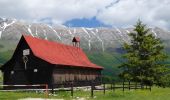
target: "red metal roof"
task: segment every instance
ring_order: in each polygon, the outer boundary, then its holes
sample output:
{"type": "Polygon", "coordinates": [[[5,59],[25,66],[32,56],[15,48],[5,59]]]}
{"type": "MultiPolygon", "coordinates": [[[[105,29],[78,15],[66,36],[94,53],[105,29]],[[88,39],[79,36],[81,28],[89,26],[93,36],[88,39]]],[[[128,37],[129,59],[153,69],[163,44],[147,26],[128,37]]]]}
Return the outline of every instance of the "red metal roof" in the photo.
{"type": "Polygon", "coordinates": [[[61,65],[68,65],[72,67],[83,67],[99,69],[103,69],[103,67],[97,65],[92,63],[87,57],[86,55],[81,48],[71,46],[55,42],[53,42],[37,38],[30,36],[25,36],[25,35],[23,36],[28,44],[32,51],[35,56],[40,58],[52,64],[61,65]]]}

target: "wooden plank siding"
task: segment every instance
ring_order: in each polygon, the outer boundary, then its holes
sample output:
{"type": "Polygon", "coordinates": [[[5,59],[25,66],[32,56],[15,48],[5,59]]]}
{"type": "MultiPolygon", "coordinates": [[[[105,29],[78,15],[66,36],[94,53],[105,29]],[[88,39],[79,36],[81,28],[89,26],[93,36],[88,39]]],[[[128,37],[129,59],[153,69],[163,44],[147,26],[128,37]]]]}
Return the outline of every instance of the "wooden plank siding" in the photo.
{"type": "Polygon", "coordinates": [[[100,71],[92,69],[84,68],[79,69],[81,68],[54,68],[53,73],[53,83],[55,84],[62,83],[70,81],[76,82],[81,81],[93,81],[91,80],[95,81],[99,81],[99,80],[101,76],[101,75],[100,71]]]}

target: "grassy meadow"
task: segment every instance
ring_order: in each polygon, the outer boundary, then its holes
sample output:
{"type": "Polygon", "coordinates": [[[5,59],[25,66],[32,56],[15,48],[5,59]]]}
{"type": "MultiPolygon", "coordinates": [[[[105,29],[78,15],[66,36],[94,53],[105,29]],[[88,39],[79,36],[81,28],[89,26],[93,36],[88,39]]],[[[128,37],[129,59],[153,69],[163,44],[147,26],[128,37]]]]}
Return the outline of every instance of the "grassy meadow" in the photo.
{"type": "MultiPolygon", "coordinates": [[[[154,87],[151,92],[148,90],[125,90],[124,93],[121,89],[114,91],[109,90],[108,92],[107,90],[105,95],[104,96],[103,91],[95,91],[94,94],[94,98],[91,98],[90,93],[90,91],[86,91],[80,90],[74,91],[74,95],[75,96],[71,97],[70,92],[64,92],[64,91],[56,93],[53,95],[49,95],[48,99],[49,98],[57,99],[70,100],[170,100],[170,88],[162,88],[154,87]]],[[[0,92],[0,100],[16,100],[24,98],[46,98],[44,94],[45,93],[28,92],[0,92]]]]}

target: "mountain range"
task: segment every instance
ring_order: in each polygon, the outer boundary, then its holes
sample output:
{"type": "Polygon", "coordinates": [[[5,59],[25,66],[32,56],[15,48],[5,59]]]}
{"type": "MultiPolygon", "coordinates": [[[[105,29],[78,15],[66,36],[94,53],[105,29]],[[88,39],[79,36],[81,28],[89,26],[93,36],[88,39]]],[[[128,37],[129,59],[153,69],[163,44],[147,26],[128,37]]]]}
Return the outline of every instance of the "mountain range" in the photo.
{"type": "MultiPolygon", "coordinates": [[[[29,35],[51,41],[58,42],[69,45],[72,45],[72,40],[74,36],[80,37],[80,45],[86,53],[91,61],[95,63],[105,67],[103,74],[116,76],[121,71],[118,67],[122,62],[121,58],[121,54],[125,52],[122,50],[122,46],[124,42],[126,42],[130,43],[130,39],[128,35],[131,32],[133,32],[133,27],[129,28],[120,28],[114,27],[110,28],[104,27],[91,28],[81,27],[67,27],[63,25],[57,25],[51,26],[46,24],[38,23],[31,23],[19,20],[14,19],[0,18],[0,64],[2,65],[8,60],[9,60],[15,49],[19,41],[22,34],[29,35]]],[[[149,27],[151,33],[162,40],[165,46],[167,54],[170,54],[170,45],[169,47],[170,41],[170,31],[164,30],[158,27],[149,27]]]]}

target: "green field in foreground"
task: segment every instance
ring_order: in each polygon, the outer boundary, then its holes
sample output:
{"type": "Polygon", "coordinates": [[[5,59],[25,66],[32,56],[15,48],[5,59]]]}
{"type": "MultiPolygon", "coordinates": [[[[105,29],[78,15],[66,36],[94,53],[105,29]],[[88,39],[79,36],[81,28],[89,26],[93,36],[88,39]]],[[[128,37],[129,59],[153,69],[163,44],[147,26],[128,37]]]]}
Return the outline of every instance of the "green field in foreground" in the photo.
{"type": "MultiPolygon", "coordinates": [[[[104,96],[103,91],[95,91],[94,94],[95,95],[94,98],[91,98],[90,95],[90,91],[88,91],[78,90],[74,92],[74,96],[72,97],[70,96],[70,92],[61,92],[57,93],[52,96],[49,96],[49,98],[52,98],[68,100],[101,100],[170,100],[170,88],[160,88],[154,87],[151,92],[148,90],[134,90],[128,91],[130,90],[125,90],[124,92],[121,90],[117,90],[113,92],[114,91],[106,91],[106,93],[104,96]]],[[[45,98],[45,95],[43,93],[29,92],[0,92],[0,100],[17,100],[23,98],[45,98]]]]}

